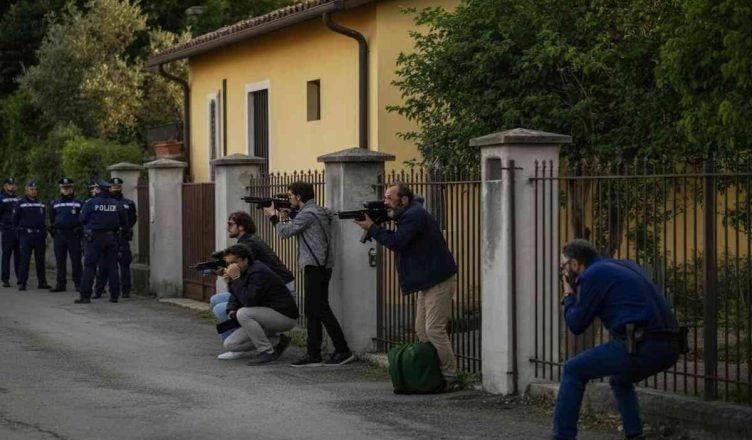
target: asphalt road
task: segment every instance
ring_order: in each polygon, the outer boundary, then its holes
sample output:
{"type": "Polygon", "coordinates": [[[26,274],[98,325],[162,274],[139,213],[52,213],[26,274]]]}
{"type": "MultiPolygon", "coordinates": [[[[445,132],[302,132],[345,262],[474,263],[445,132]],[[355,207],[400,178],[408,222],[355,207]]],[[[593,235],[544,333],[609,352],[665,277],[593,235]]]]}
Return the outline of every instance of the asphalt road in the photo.
{"type": "MultiPolygon", "coordinates": [[[[550,410],[473,391],[429,396],[395,396],[383,370],[360,363],[338,368],[292,369],[285,363],[303,353],[299,348],[290,349],[276,366],[248,367],[245,361],[217,361],[220,346],[211,322],[190,311],[142,297],[112,304],[101,298],[89,306],[73,304],[75,293],[52,293],[35,290],[0,289],[0,440],[95,439],[508,439],[549,439],[550,410]]],[[[616,433],[585,432],[581,439],[619,439],[616,433]]]]}

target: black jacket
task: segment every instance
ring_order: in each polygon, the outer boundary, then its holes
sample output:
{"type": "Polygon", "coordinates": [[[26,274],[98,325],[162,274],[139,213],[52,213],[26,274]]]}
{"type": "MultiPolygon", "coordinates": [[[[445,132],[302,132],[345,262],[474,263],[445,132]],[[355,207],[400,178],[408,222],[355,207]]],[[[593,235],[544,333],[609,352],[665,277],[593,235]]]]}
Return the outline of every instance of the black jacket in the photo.
{"type": "Polygon", "coordinates": [[[457,273],[457,267],[443,235],[436,221],[420,203],[413,201],[406,208],[396,219],[397,229],[393,231],[382,228],[377,225],[373,225],[370,230],[371,236],[380,244],[397,253],[397,267],[400,285],[404,295],[428,289],[450,278],[457,273]]]}
{"type": "Polygon", "coordinates": [[[270,308],[284,315],[294,319],[298,319],[298,309],[291,294],[282,280],[260,261],[254,261],[239,278],[228,283],[231,295],[226,308],[227,313],[238,310],[243,307],[265,307],[270,308]]]}
{"type": "Polygon", "coordinates": [[[255,260],[262,262],[287,284],[288,283],[294,281],[294,275],[284,264],[274,252],[264,241],[254,234],[244,233],[238,240],[238,242],[247,246],[251,249],[255,260]]]}

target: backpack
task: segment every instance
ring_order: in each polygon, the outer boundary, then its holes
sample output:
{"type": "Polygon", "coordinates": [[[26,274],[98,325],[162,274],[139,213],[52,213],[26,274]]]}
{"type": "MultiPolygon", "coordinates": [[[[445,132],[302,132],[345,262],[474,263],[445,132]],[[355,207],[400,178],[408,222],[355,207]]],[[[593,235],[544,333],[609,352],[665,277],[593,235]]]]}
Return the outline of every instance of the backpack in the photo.
{"type": "Polygon", "coordinates": [[[404,344],[394,347],[388,353],[389,371],[395,394],[432,394],[442,392],[445,382],[441,372],[438,354],[434,346],[429,342],[404,344]]]}

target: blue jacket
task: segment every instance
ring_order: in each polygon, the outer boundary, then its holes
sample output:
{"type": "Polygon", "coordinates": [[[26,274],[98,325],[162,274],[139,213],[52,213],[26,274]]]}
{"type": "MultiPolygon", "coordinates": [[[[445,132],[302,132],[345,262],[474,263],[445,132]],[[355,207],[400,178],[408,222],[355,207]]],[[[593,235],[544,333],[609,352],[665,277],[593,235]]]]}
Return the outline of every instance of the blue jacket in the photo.
{"type": "Polygon", "coordinates": [[[45,229],[45,222],[46,206],[44,202],[38,199],[32,199],[26,196],[18,201],[18,205],[14,217],[14,227],[21,229],[37,229],[41,230],[45,229]]]}
{"type": "Polygon", "coordinates": [[[10,194],[4,191],[0,192],[0,225],[4,228],[12,228],[14,225],[14,220],[19,198],[14,194],[10,194]]]}
{"type": "Polygon", "coordinates": [[[580,334],[586,330],[596,316],[607,329],[618,334],[623,334],[627,323],[633,323],[646,330],[678,330],[678,323],[668,304],[642,268],[631,261],[606,258],[598,258],[581,274],[576,278],[577,294],[566,297],[564,301],[564,315],[568,328],[575,334],[580,334]]]}
{"type": "Polygon", "coordinates": [[[55,229],[70,230],[81,226],[80,220],[79,218],[83,203],[73,195],[69,196],[61,196],[61,198],[52,202],[50,212],[50,220],[51,224],[55,229]]]}
{"type": "Polygon", "coordinates": [[[113,193],[111,196],[122,204],[125,210],[129,229],[133,228],[137,221],[137,211],[135,202],[133,200],[123,197],[122,193],[117,194],[113,193]]]}
{"type": "Polygon", "coordinates": [[[121,203],[111,197],[110,194],[105,192],[97,195],[86,202],[83,207],[80,216],[80,220],[86,231],[116,231],[120,229],[128,230],[128,223],[126,213],[121,203]]]}
{"type": "Polygon", "coordinates": [[[397,227],[395,231],[385,229],[375,224],[370,229],[371,236],[380,244],[397,253],[397,266],[402,294],[408,294],[428,289],[450,278],[457,273],[457,266],[437,222],[419,202],[413,200],[396,219],[397,227]]]}

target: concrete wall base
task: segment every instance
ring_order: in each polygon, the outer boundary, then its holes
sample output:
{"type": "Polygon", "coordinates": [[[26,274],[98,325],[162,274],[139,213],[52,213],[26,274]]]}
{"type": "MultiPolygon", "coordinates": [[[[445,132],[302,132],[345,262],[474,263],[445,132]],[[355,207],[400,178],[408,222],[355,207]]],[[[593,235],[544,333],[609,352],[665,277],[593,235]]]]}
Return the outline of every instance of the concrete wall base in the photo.
{"type": "Polygon", "coordinates": [[[150,269],[148,265],[137,263],[131,263],[131,269],[132,285],[133,293],[144,296],[151,296],[149,285],[150,269]]]}

